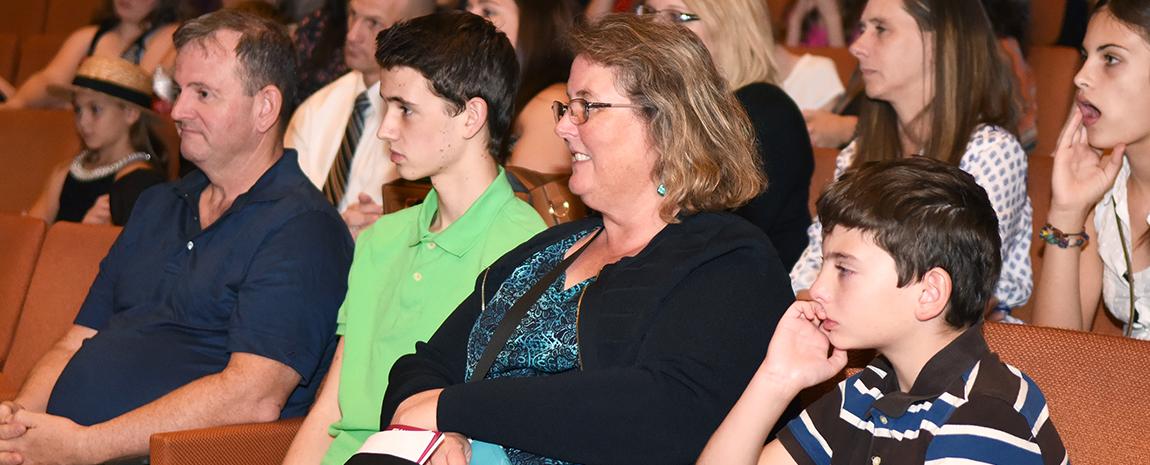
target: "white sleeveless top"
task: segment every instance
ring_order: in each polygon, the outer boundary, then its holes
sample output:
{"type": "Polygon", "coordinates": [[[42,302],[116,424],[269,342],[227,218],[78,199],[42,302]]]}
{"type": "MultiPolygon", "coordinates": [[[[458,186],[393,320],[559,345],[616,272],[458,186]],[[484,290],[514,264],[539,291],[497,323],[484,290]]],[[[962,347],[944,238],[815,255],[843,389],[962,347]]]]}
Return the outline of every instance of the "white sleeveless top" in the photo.
{"type": "MultiPolygon", "coordinates": [[[[1128,250],[1132,251],[1131,240],[1129,209],[1127,201],[1127,183],[1130,173],[1129,165],[1124,158],[1122,167],[1112,188],[1095,207],[1094,222],[1098,237],[1094,239],[1104,266],[1102,285],[1102,294],[1103,302],[1109,313],[1125,324],[1129,322],[1129,285],[1123,277],[1128,270],[1115,217],[1115,203],[1128,250]]],[[[1135,308],[1138,318],[1132,331],[1132,337],[1150,341],[1150,267],[1139,271],[1134,274],[1135,308]]],[[[1149,217],[1143,221],[1150,221],[1149,217]]]]}

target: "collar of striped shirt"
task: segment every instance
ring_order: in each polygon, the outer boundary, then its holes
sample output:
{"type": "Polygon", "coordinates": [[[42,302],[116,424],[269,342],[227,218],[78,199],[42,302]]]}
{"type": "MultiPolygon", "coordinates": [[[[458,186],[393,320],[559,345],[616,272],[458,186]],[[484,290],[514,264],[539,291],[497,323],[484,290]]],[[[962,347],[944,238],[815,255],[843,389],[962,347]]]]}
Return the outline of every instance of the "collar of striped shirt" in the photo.
{"type": "MultiPolygon", "coordinates": [[[[933,356],[923,367],[908,394],[900,391],[896,373],[888,360],[880,355],[870,365],[888,374],[885,378],[869,369],[864,375],[863,382],[868,386],[876,387],[885,394],[873,403],[873,407],[891,416],[902,416],[910,406],[920,402],[937,398],[951,389],[963,385],[956,381],[967,374],[971,367],[990,351],[982,332],[981,323],[966,330],[958,337],[933,356]]],[[[964,397],[961,392],[952,392],[955,396],[964,397]]]]}

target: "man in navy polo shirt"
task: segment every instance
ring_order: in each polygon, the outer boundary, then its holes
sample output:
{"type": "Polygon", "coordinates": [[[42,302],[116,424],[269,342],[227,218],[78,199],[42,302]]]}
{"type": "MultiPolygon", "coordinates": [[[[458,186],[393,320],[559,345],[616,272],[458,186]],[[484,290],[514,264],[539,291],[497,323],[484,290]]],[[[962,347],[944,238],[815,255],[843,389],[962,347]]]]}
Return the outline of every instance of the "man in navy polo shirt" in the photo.
{"type": "Polygon", "coordinates": [[[177,52],[174,78],[181,91],[171,114],[181,132],[181,152],[201,169],[178,182],[148,189],[139,199],[131,219],[101,265],[100,272],[71,329],[36,366],[15,400],[0,404],[0,463],[96,463],[146,455],[151,433],[304,415],[327,369],[335,344],[335,315],[344,295],[353,244],[340,216],[301,172],[294,152],[282,149],[283,128],[295,90],[294,62],[290,40],[281,26],[249,14],[224,10],[185,23],[174,35],[177,52]]]}

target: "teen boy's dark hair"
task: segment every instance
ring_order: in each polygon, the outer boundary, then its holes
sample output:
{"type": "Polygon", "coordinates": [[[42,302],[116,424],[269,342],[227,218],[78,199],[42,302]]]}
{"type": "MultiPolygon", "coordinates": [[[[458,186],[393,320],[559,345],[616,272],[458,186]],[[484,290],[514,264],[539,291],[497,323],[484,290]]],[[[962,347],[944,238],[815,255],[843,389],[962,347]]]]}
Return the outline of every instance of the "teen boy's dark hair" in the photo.
{"type": "Polygon", "coordinates": [[[381,32],[377,38],[376,58],[382,68],[408,67],[414,69],[430,81],[434,93],[450,103],[455,114],[462,111],[467,100],[474,97],[482,98],[488,104],[489,151],[500,164],[505,162],[514,101],[518,86],[519,67],[514,48],[505,35],[497,30],[489,21],[468,12],[442,12],[401,22],[381,32]]]}
{"type": "Polygon", "coordinates": [[[867,164],[856,170],[849,171],[827,188],[817,203],[818,215],[823,225],[824,236],[838,227],[860,230],[869,235],[877,245],[893,257],[901,287],[920,280],[930,269],[937,267],[949,272],[953,284],[945,319],[951,327],[963,329],[980,321],[995,288],[1001,267],[1001,242],[996,214],[985,191],[971,175],[954,166],[921,156],[867,164]]]}

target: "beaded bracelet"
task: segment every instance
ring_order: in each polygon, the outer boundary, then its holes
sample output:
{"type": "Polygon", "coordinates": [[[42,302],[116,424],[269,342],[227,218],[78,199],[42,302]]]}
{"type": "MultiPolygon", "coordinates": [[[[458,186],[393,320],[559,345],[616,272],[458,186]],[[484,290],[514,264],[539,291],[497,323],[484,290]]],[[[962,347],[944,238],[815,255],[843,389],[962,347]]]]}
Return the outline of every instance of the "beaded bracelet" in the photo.
{"type": "Polygon", "coordinates": [[[1067,234],[1048,223],[1043,226],[1039,233],[1039,237],[1049,244],[1057,246],[1064,249],[1072,247],[1084,247],[1089,241],[1089,236],[1085,231],[1078,233],[1067,234]]]}

